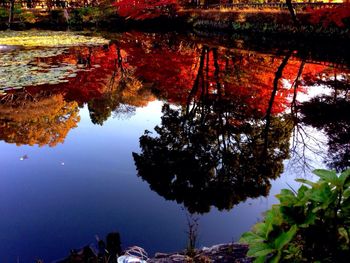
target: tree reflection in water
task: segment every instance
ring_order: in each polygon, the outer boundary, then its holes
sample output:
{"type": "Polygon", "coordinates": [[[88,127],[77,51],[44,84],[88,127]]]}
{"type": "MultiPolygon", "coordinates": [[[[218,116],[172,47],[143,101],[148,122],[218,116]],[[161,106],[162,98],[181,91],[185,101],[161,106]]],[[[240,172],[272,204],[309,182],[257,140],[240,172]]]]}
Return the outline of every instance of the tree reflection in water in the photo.
{"type": "Polygon", "coordinates": [[[113,111],[115,115],[126,116],[130,116],[135,113],[136,107],[146,106],[150,100],[154,100],[150,91],[144,88],[141,82],[135,76],[135,68],[125,63],[125,60],[119,47],[116,47],[116,56],[113,69],[106,84],[107,90],[99,97],[91,99],[88,103],[88,107],[92,123],[102,125],[111,115],[113,111]]]}
{"type": "MultiPolygon", "coordinates": [[[[175,201],[183,205],[191,213],[206,213],[214,206],[220,210],[229,209],[248,198],[267,196],[271,187],[271,180],[279,177],[284,169],[283,162],[292,154],[289,143],[292,133],[305,132],[299,135],[307,137],[307,125],[324,131],[328,140],[328,165],[338,170],[342,170],[350,166],[349,109],[349,75],[344,74],[345,70],[341,70],[334,76],[334,69],[329,70],[327,65],[313,63],[309,52],[289,51],[285,52],[267,49],[261,52],[242,48],[227,48],[221,44],[169,33],[161,35],[135,32],[116,36],[116,42],[104,47],[78,47],[54,57],[35,59],[34,63],[56,66],[60,63],[73,65],[82,70],[72,72],[67,82],[54,85],[27,86],[22,90],[7,91],[0,98],[0,139],[8,143],[55,146],[63,142],[69,131],[79,124],[79,109],[86,104],[92,123],[102,125],[112,116],[129,117],[134,113],[136,108],[144,106],[156,98],[164,102],[161,121],[153,134],[147,131],[140,139],[141,153],[133,153],[139,176],[149,184],[151,189],[166,199],[175,201]],[[299,98],[319,85],[328,86],[332,92],[301,103],[299,98]]],[[[196,221],[189,221],[189,248],[196,242],[196,221]]],[[[90,143],[98,143],[92,135],[90,143]]],[[[81,176],[85,176],[83,168],[81,176]]]]}
{"type": "Polygon", "coordinates": [[[74,74],[74,76],[58,84],[44,84],[36,86],[26,86],[18,90],[11,90],[0,94],[0,139],[6,142],[21,145],[55,146],[59,143],[63,143],[65,138],[70,130],[76,127],[80,120],[79,109],[87,102],[92,123],[101,125],[113,114],[123,117],[128,116],[134,112],[136,107],[144,106],[154,98],[150,92],[142,87],[142,83],[134,76],[135,69],[123,61],[126,52],[121,50],[114,44],[102,47],[75,47],[54,57],[44,57],[36,58],[33,63],[49,65],[56,67],[69,64],[81,69],[74,74]]]}
{"type": "MultiPolygon", "coordinates": [[[[87,47],[71,48],[69,52],[58,55],[54,60],[81,68],[68,82],[55,85],[41,85],[17,92],[13,91],[1,98],[0,108],[1,138],[7,142],[56,146],[57,142],[62,142],[70,129],[77,126],[79,121],[78,108],[87,103],[92,123],[102,125],[111,115],[126,117],[131,116],[137,107],[141,107],[157,97],[164,101],[162,124],[156,127],[156,136],[147,133],[140,138],[141,154],[133,154],[140,176],[150,183],[150,187],[166,198],[183,203],[192,212],[208,212],[212,206],[222,209],[228,209],[246,198],[268,195],[271,178],[277,178],[283,170],[283,160],[289,156],[289,138],[301,125],[309,125],[325,131],[329,140],[329,166],[342,170],[349,166],[349,137],[346,131],[349,127],[348,110],[348,76],[342,72],[336,74],[326,66],[307,63],[306,58],[296,59],[296,52],[291,51],[276,55],[224,47],[214,44],[210,46],[166,33],[160,38],[153,34],[136,33],[123,35],[118,41],[107,46],[95,48],[87,47]],[[324,95],[300,104],[296,95],[318,85],[328,85],[333,91],[332,95],[324,95]]],[[[37,63],[52,63],[53,57],[36,59],[37,63]]]]}
{"type": "MultiPolygon", "coordinates": [[[[161,72],[173,72],[174,62],[180,70],[177,78],[172,77],[173,83],[163,74],[154,74],[155,85],[154,89],[160,97],[174,104],[164,104],[161,125],[155,127],[156,135],[147,131],[140,139],[141,153],[132,153],[139,175],[150,184],[151,189],[167,199],[183,203],[190,212],[209,212],[211,205],[221,209],[228,209],[250,197],[266,196],[270,188],[270,180],[278,177],[283,172],[283,161],[289,157],[289,144],[291,136],[311,137],[304,128],[308,123],[302,121],[301,108],[297,98],[299,93],[308,93],[309,89],[315,88],[316,83],[308,85],[307,76],[316,76],[328,70],[328,65],[305,62],[311,56],[294,51],[285,52],[284,56],[263,54],[245,50],[228,49],[216,46],[212,47],[200,45],[190,46],[182,43],[178,45],[166,42],[162,45],[158,43],[157,48],[148,48],[145,56],[156,61],[155,65],[159,67],[160,53],[166,50],[166,63],[162,63],[161,72]],[[164,45],[171,45],[167,51],[164,45]],[[301,56],[298,60],[294,54],[301,56]],[[188,54],[182,59],[182,54],[188,54]]],[[[148,63],[144,73],[141,69],[145,68],[142,64],[137,66],[139,75],[146,76],[147,81],[151,72],[157,72],[152,63],[148,63]]],[[[148,47],[152,47],[152,40],[147,38],[148,47]]],[[[304,144],[301,148],[307,148],[305,140],[297,142],[304,144]]],[[[299,156],[305,162],[306,156],[299,156]]],[[[342,156],[343,160],[348,160],[347,156],[342,156]]],[[[341,149],[338,144],[334,149],[341,149]]]]}
{"type": "Polygon", "coordinates": [[[76,127],[80,119],[78,115],[79,110],[77,102],[66,102],[61,94],[53,95],[49,93],[42,92],[38,94],[32,95],[24,91],[13,94],[9,94],[2,98],[2,102],[0,105],[0,139],[8,143],[15,143],[18,145],[26,144],[27,145],[37,145],[41,146],[45,145],[54,146],[59,143],[63,142],[67,134],[72,128],[76,127]]]}
{"type": "Polygon", "coordinates": [[[321,95],[301,104],[299,108],[302,114],[301,122],[324,131],[328,139],[328,147],[327,160],[326,162],[329,167],[338,171],[343,171],[350,168],[350,136],[349,132],[350,128],[350,101],[349,92],[350,88],[349,73],[340,73],[333,69],[332,72],[325,72],[322,74],[309,77],[305,82],[309,85],[322,85],[331,89],[331,93],[328,95],[321,95]]]}
{"type": "MultiPolygon", "coordinates": [[[[269,192],[271,179],[277,178],[283,172],[283,160],[288,157],[289,147],[289,142],[292,126],[289,116],[284,114],[272,115],[273,93],[277,92],[270,87],[270,96],[269,111],[248,110],[250,96],[240,96],[234,85],[224,85],[220,75],[220,69],[217,50],[203,47],[197,76],[185,104],[176,107],[165,104],[162,110],[163,115],[161,125],[155,127],[156,137],[148,131],[140,138],[141,154],[133,153],[134,159],[140,176],[150,184],[150,188],[168,200],[174,200],[183,204],[191,213],[196,212],[202,213],[209,212],[212,205],[221,210],[228,209],[250,197],[266,196],[269,192]],[[208,77],[210,68],[208,60],[211,52],[213,59],[213,71],[214,86],[208,77]]],[[[280,77],[277,72],[281,73],[289,57],[286,57],[276,72],[275,83],[279,83],[280,77]]],[[[282,105],[276,105],[278,109],[282,105]]]]}

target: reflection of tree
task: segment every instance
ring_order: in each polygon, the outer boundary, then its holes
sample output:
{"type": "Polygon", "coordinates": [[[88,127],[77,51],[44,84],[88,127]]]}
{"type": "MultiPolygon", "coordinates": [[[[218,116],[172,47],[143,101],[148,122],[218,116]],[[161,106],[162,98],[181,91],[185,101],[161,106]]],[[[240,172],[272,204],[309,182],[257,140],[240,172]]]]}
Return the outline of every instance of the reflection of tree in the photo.
{"type": "MultiPolygon", "coordinates": [[[[248,111],[259,111],[264,114],[268,107],[276,71],[282,62],[283,58],[269,54],[245,50],[229,49],[215,44],[215,48],[208,48],[197,42],[191,42],[172,37],[167,35],[160,39],[151,34],[137,34],[131,38],[128,34],[120,45],[128,53],[128,62],[136,68],[135,74],[145,83],[150,84],[158,97],[170,103],[183,104],[189,99],[188,94],[192,92],[191,97],[196,97],[197,90],[193,90],[193,83],[199,81],[204,78],[209,92],[215,85],[215,62],[221,84],[225,89],[225,93],[230,92],[242,97],[246,103],[243,107],[248,111]],[[198,76],[201,67],[206,69],[204,73],[198,76]],[[207,52],[204,60],[200,59],[203,52],[207,52]]],[[[274,103],[270,113],[274,114],[284,112],[289,105],[289,99],[293,94],[293,90],[282,82],[293,81],[298,73],[300,61],[291,56],[283,69],[283,76],[278,84],[278,91],[274,98],[274,103]]],[[[302,72],[309,73],[311,69],[308,63],[302,72]]],[[[302,89],[300,84],[298,90],[302,89]]]]}
{"type": "Polygon", "coordinates": [[[107,89],[105,93],[100,97],[90,100],[88,104],[91,120],[95,124],[101,124],[110,117],[113,111],[116,115],[129,116],[135,112],[135,107],[145,106],[151,99],[151,93],[142,87],[142,83],[134,76],[134,68],[127,65],[125,65],[121,50],[117,47],[116,52],[117,56],[114,61],[114,68],[110,75],[108,75],[106,83],[107,89]]]}
{"type": "Polygon", "coordinates": [[[21,93],[9,94],[2,98],[0,106],[0,139],[10,143],[33,145],[37,144],[41,146],[45,145],[54,146],[58,143],[62,143],[70,130],[76,126],[80,119],[78,115],[78,107],[76,102],[65,102],[62,95],[57,95],[47,96],[44,94],[38,94],[34,96],[22,91],[21,93]]]}
{"type": "Polygon", "coordinates": [[[31,93],[37,93],[43,90],[50,90],[52,94],[63,94],[65,101],[76,101],[81,106],[87,102],[92,122],[96,124],[101,124],[113,114],[121,117],[130,116],[135,111],[135,107],[145,106],[150,101],[154,99],[150,91],[143,87],[142,83],[134,76],[135,68],[130,65],[126,59],[127,53],[115,44],[110,45],[102,47],[72,47],[66,52],[54,57],[45,57],[37,59],[36,63],[59,66],[67,64],[72,65],[79,69],[63,82],[58,84],[46,84],[38,86],[26,87],[31,93]]]}
{"type": "Polygon", "coordinates": [[[141,83],[134,80],[128,79],[129,82],[125,82],[123,81],[119,82],[119,86],[115,89],[108,92],[104,93],[101,97],[93,99],[88,102],[88,109],[89,107],[91,121],[95,124],[101,125],[110,117],[113,111],[115,116],[126,117],[133,115],[137,107],[145,106],[149,101],[153,99],[151,94],[149,90],[140,87],[141,83]]]}
{"type": "MultiPolygon", "coordinates": [[[[328,138],[328,159],[327,163],[330,167],[340,171],[344,170],[350,167],[350,136],[349,132],[350,128],[350,118],[349,114],[350,110],[350,104],[348,92],[350,87],[348,76],[343,74],[337,81],[336,73],[331,77],[323,75],[319,78],[315,78],[313,82],[321,85],[325,85],[333,89],[332,94],[319,96],[314,98],[308,102],[304,102],[300,107],[303,117],[302,121],[306,124],[311,125],[316,128],[324,130],[328,138]]],[[[309,79],[309,84],[311,84],[311,79],[309,79]]]]}
{"type": "Polygon", "coordinates": [[[157,136],[151,136],[148,131],[140,139],[142,153],[133,155],[140,176],[149,183],[152,189],[167,199],[183,203],[192,212],[208,212],[212,205],[220,209],[230,209],[236,204],[249,198],[268,194],[270,187],[269,179],[278,177],[283,169],[283,160],[288,157],[289,142],[291,123],[286,116],[275,116],[270,114],[268,123],[262,119],[262,114],[257,111],[248,111],[246,106],[249,102],[250,97],[241,96],[240,91],[244,93],[245,89],[232,89],[232,85],[223,85],[218,60],[218,54],[216,49],[210,50],[204,47],[200,57],[197,75],[185,105],[175,109],[166,104],[163,108],[162,125],[155,128],[157,136]],[[209,84],[208,77],[211,73],[213,77],[209,84]],[[213,62],[209,62],[209,55],[213,58],[213,62]]]}

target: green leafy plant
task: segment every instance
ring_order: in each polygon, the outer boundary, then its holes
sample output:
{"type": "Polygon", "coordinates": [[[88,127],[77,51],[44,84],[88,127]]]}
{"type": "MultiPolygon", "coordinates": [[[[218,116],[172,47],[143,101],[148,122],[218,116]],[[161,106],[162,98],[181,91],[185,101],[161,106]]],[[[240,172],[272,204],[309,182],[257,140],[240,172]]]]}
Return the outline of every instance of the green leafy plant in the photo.
{"type": "Polygon", "coordinates": [[[7,19],[8,19],[8,10],[6,8],[0,7],[0,20],[7,19]]]}
{"type": "Polygon", "coordinates": [[[23,12],[19,14],[19,19],[21,22],[28,23],[35,23],[36,21],[36,16],[31,12],[23,12]]]}
{"type": "Polygon", "coordinates": [[[321,170],[315,170],[314,172],[319,178],[318,182],[313,182],[303,179],[295,180],[304,184],[297,191],[284,189],[277,196],[280,202],[279,204],[273,206],[271,210],[267,211],[263,222],[256,224],[253,228],[251,232],[247,232],[242,235],[240,242],[249,244],[249,250],[247,255],[255,258],[255,262],[345,262],[350,257],[350,170],[345,171],[338,176],[335,171],[321,170]]]}
{"type": "Polygon", "coordinates": [[[95,24],[99,22],[103,19],[106,14],[104,14],[100,8],[94,7],[84,7],[76,9],[75,9],[70,12],[70,15],[69,24],[74,25],[80,25],[90,23],[95,23],[95,24]]]}

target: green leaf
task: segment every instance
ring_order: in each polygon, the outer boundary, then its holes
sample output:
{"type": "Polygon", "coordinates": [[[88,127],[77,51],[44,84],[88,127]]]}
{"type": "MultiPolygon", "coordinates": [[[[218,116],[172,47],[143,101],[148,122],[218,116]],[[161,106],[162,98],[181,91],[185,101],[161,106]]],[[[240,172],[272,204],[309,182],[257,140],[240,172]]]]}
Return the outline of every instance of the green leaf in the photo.
{"type": "Polygon", "coordinates": [[[344,201],[343,200],[341,211],[342,216],[349,224],[350,222],[350,198],[349,198],[344,201]]]}
{"type": "Polygon", "coordinates": [[[304,222],[303,223],[299,225],[299,227],[304,228],[306,228],[315,223],[316,218],[316,214],[312,211],[309,211],[309,212],[306,217],[304,222]]]}
{"type": "Polygon", "coordinates": [[[277,250],[280,250],[291,241],[294,237],[298,229],[296,225],[293,225],[288,232],[284,232],[275,240],[274,245],[277,250]]]}
{"type": "Polygon", "coordinates": [[[283,223],[283,219],[282,215],[280,211],[280,206],[278,205],[273,205],[271,209],[270,210],[266,212],[265,219],[266,230],[265,233],[266,233],[265,238],[268,239],[269,234],[270,234],[272,230],[273,232],[274,226],[279,226],[283,223]]]}
{"type": "Polygon", "coordinates": [[[345,239],[347,244],[349,244],[350,241],[349,236],[347,230],[343,227],[342,227],[338,229],[338,232],[341,237],[345,239]]]}
{"type": "Polygon", "coordinates": [[[326,183],[321,183],[323,184],[315,185],[310,194],[310,199],[314,201],[324,203],[330,200],[332,196],[332,192],[328,184],[326,183]]]}
{"type": "Polygon", "coordinates": [[[281,204],[284,205],[288,206],[292,205],[296,202],[296,198],[294,194],[291,190],[287,189],[282,189],[280,194],[278,194],[275,196],[279,199],[281,204]]]}
{"type": "Polygon", "coordinates": [[[338,177],[337,176],[336,171],[332,171],[320,169],[316,169],[318,170],[314,170],[313,173],[320,177],[323,181],[330,183],[335,186],[340,186],[340,181],[338,177]]]}
{"type": "Polygon", "coordinates": [[[299,179],[301,178],[295,180],[295,181],[305,184],[310,185],[312,187],[316,185],[318,183],[315,183],[311,181],[304,179],[299,179]]]}
{"type": "Polygon", "coordinates": [[[268,255],[274,252],[276,250],[268,245],[270,244],[264,243],[253,243],[250,247],[249,252],[248,250],[247,256],[253,257],[257,257],[264,256],[268,255]]]}
{"type": "Polygon", "coordinates": [[[350,183],[350,169],[349,169],[345,171],[340,174],[339,179],[341,182],[343,186],[348,186],[350,183]]]}
{"type": "Polygon", "coordinates": [[[241,237],[239,241],[240,243],[244,243],[251,244],[257,242],[262,242],[265,240],[262,237],[252,232],[248,232],[244,233],[241,237]]]}
{"type": "Polygon", "coordinates": [[[269,261],[269,263],[276,263],[280,262],[281,256],[282,255],[281,251],[278,251],[278,253],[272,257],[269,261]]]}
{"type": "Polygon", "coordinates": [[[273,205],[271,209],[270,210],[266,212],[265,219],[265,223],[268,224],[273,224],[278,225],[282,224],[283,220],[279,207],[279,205],[273,205]]]}
{"type": "Polygon", "coordinates": [[[266,256],[259,256],[261,257],[257,257],[253,262],[254,263],[265,263],[266,259],[266,256]]]}
{"type": "Polygon", "coordinates": [[[343,198],[346,199],[350,197],[350,188],[346,189],[343,193],[343,198]]]}
{"type": "Polygon", "coordinates": [[[257,234],[257,235],[262,237],[266,237],[268,233],[267,234],[268,230],[268,227],[266,223],[258,223],[253,226],[253,232],[257,234]]]}
{"type": "Polygon", "coordinates": [[[305,197],[307,192],[309,189],[309,188],[304,185],[303,185],[298,189],[297,198],[300,199],[301,199],[305,197]]]}
{"type": "Polygon", "coordinates": [[[303,221],[305,210],[303,206],[282,206],[281,205],[280,210],[283,215],[283,219],[290,225],[298,224],[302,221],[303,221]]]}

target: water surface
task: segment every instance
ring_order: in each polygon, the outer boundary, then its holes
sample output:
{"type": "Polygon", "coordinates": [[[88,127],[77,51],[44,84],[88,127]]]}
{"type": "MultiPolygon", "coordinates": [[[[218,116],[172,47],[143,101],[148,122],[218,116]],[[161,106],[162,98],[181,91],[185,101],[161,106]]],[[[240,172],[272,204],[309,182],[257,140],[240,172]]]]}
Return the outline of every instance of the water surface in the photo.
{"type": "Polygon", "coordinates": [[[102,33],[98,35],[112,41],[107,44],[83,44],[76,46],[19,47],[2,50],[0,54],[0,158],[1,174],[0,181],[0,262],[30,262],[39,257],[49,262],[67,255],[69,250],[95,242],[95,235],[102,237],[113,231],[120,231],[124,247],[138,244],[151,254],[157,251],[169,252],[184,249],[187,244],[188,224],[198,222],[198,247],[239,240],[241,234],[262,218],[262,213],[277,201],[274,196],[282,188],[299,187],[293,180],[298,177],[311,177],[312,168],[331,168],[340,171],[349,167],[349,84],[348,54],[343,52],[342,48],[320,51],[311,46],[260,44],[248,39],[203,38],[172,33],[160,34],[131,32],[116,34],[102,33]]]}

